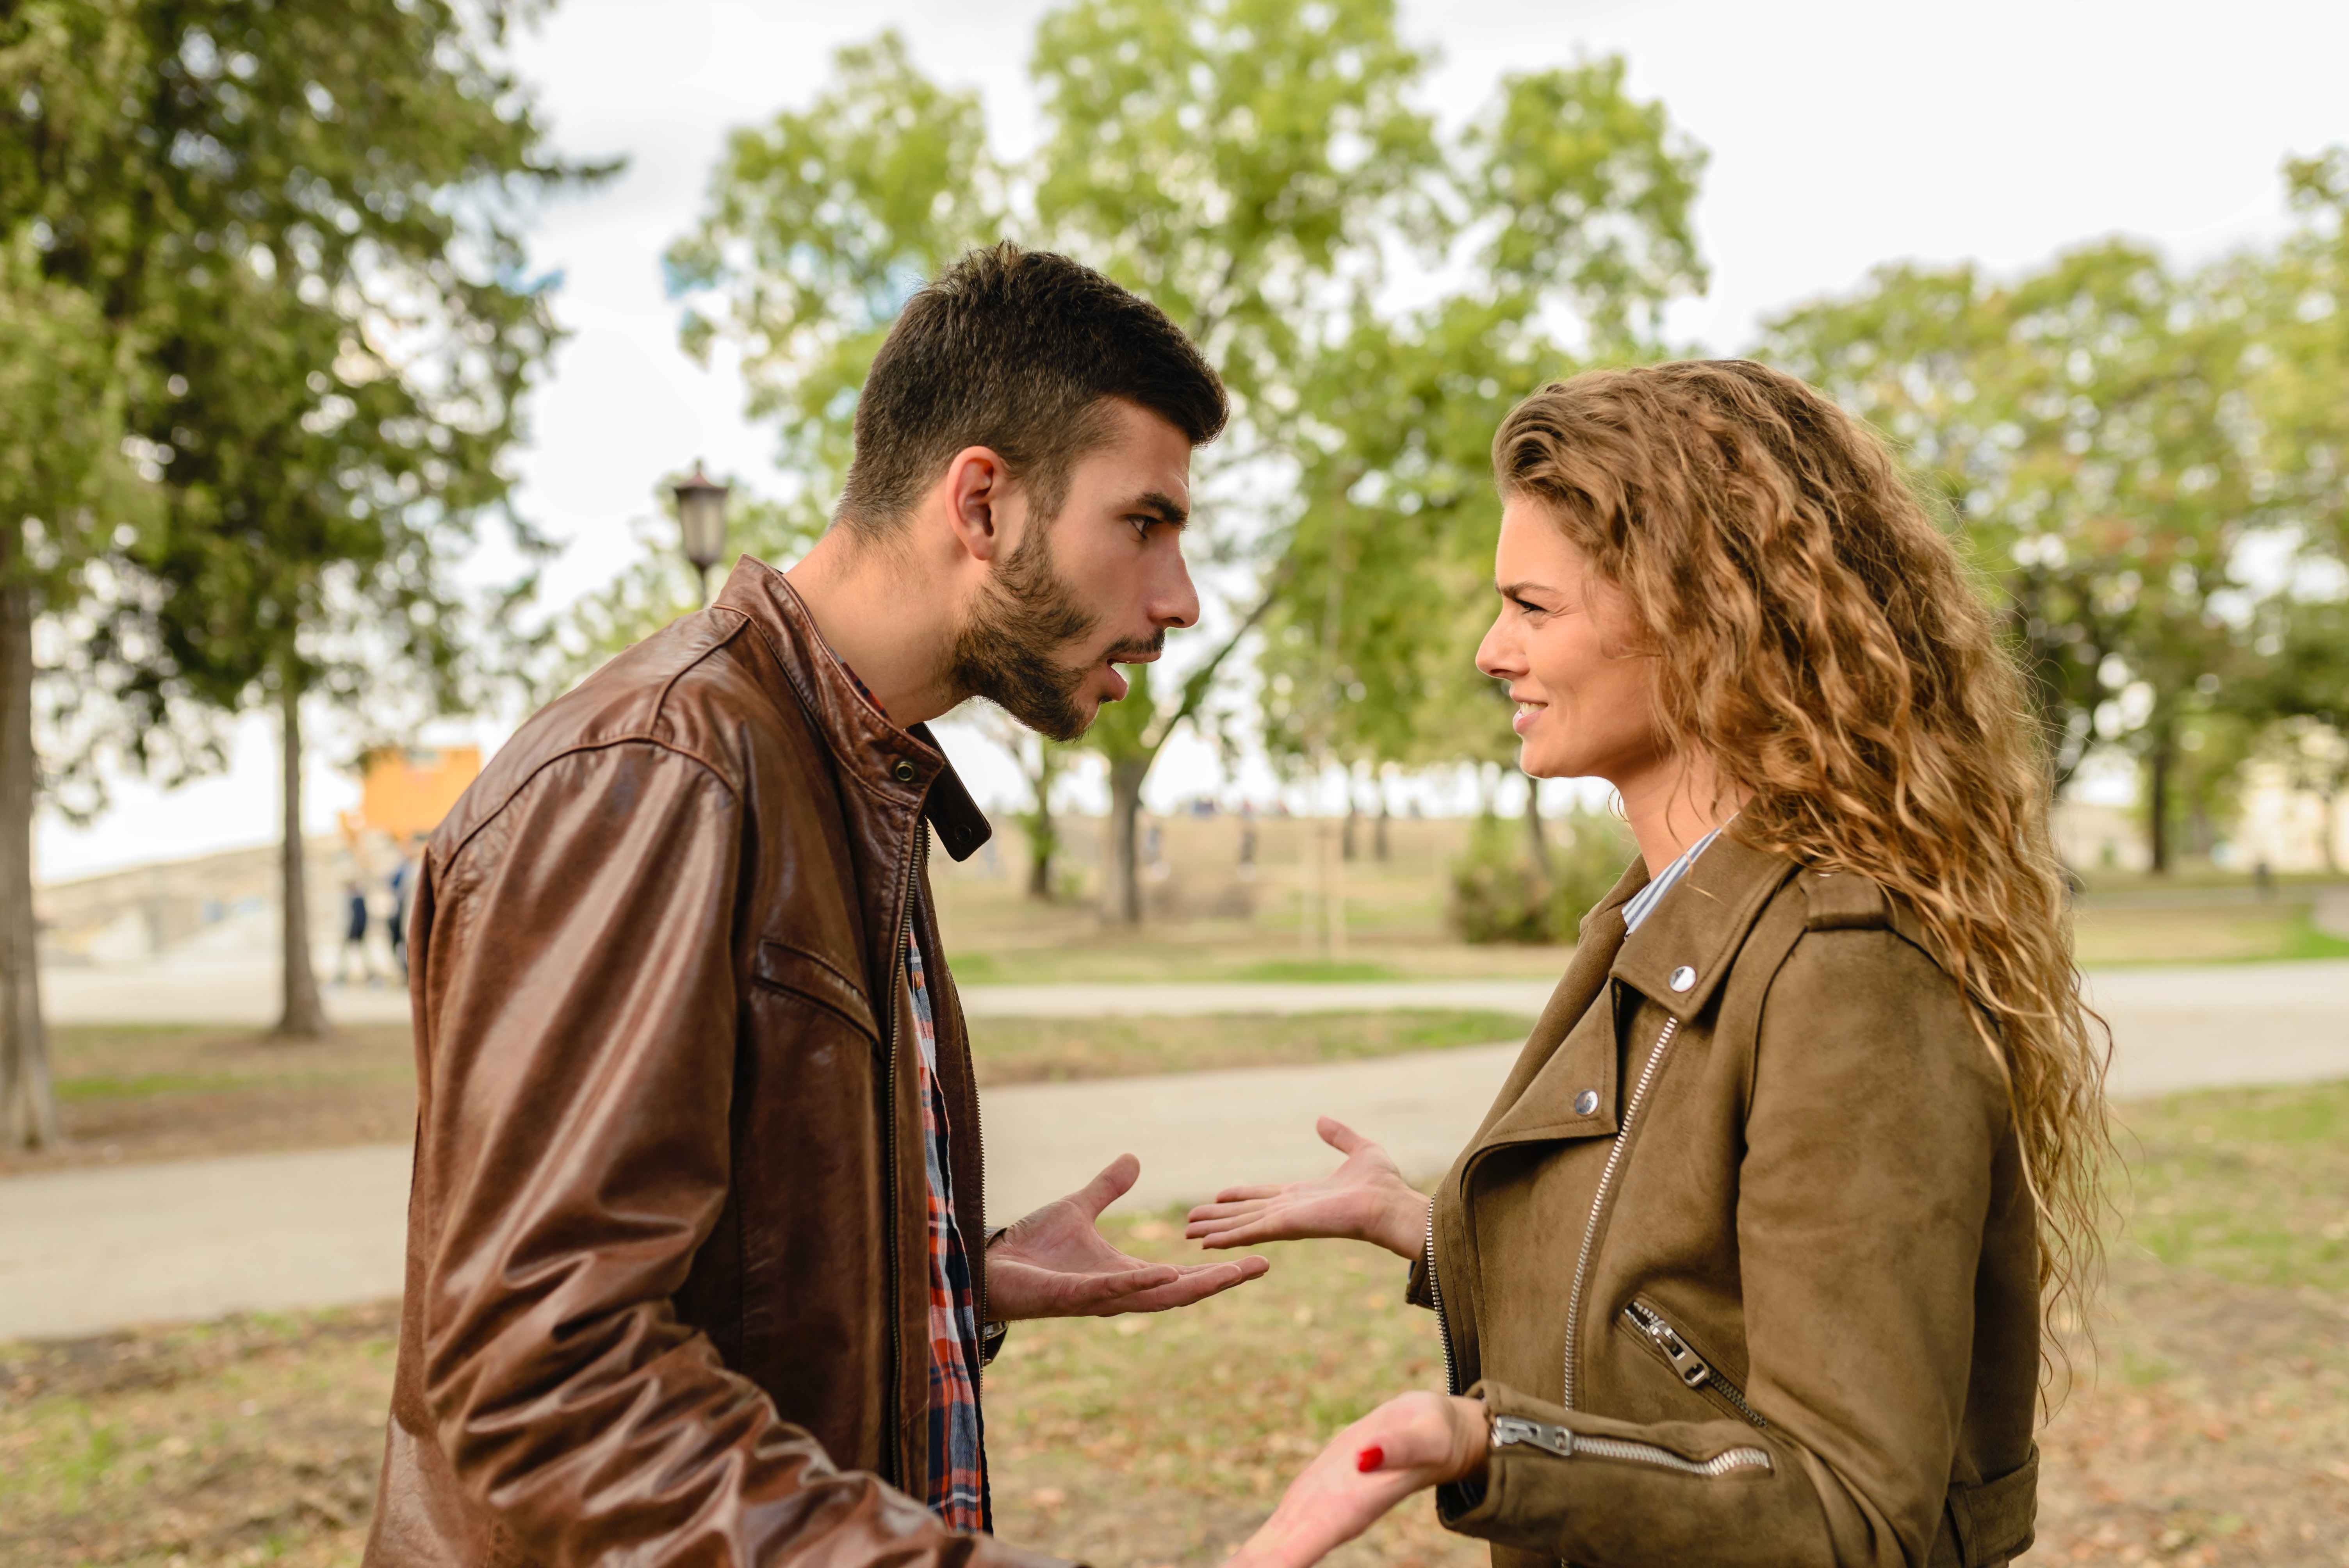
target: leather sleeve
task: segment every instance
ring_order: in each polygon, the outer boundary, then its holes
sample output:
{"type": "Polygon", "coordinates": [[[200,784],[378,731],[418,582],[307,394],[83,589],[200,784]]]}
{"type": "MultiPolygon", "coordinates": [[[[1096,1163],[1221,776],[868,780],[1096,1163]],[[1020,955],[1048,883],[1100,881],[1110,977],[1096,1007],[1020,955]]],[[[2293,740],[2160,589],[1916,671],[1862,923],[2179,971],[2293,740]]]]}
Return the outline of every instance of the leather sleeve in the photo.
{"type": "Polygon", "coordinates": [[[726,1202],[736,1006],[732,927],[742,821],[738,797],[702,762],[649,742],[631,741],[557,758],[441,867],[420,1006],[429,1032],[429,1123],[419,1129],[419,1202],[436,1202],[442,1219],[422,1259],[424,1393],[440,1446],[462,1486],[535,1562],[552,1568],[618,1562],[639,1565],[1040,1563],[1049,1561],[947,1530],[926,1509],[866,1473],[843,1472],[674,1313],[670,1300],[726,1202]]]}
{"type": "Polygon", "coordinates": [[[1528,1445],[1495,1452],[1482,1498],[1450,1491],[1445,1522],[1462,1532],[1596,1568],[1675,1563],[1924,1564],[1934,1546],[1961,1424],[1972,1350],[1975,1277],[2007,1116],[2002,1088],[1955,985],[1916,947],[1881,930],[1815,932],[1796,944],[1772,986],[1758,1031],[1736,1217],[1750,1370],[1745,1392],[1768,1429],[1733,1419],[1637,1426],[1570,1411],[1488,1382],[1479,1390],[1497,1412],[1567,1427],[1577,1434],[1648,1447],[1681,1464],[1579,1450],[1564,1460],[1528,1445]],[[1771,1465],[1702,1469],[1739,1448],[1766,1452],[1771,1465]]]}

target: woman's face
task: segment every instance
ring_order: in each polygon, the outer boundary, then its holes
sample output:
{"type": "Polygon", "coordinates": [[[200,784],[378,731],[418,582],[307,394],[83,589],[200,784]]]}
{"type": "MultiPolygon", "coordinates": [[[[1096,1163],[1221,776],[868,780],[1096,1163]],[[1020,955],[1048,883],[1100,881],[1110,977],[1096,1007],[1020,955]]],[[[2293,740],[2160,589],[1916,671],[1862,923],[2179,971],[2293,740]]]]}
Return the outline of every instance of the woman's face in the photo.
{"type": "Polygon", "coordinates": [[[1479,671],[1505,683],[1518,709],[1512,726],[1521,738],[1520,767],[1533,778],[1600,777],[1621,788],[1669,759],[1652,713],[1654,659],[1638,651],[1640,639],[1619,589],[1596,573],[1537,502],[1519,495],[1505,505],[1496,555],[1495,581],[1502,606],[1475,658],[1479,671]]]}

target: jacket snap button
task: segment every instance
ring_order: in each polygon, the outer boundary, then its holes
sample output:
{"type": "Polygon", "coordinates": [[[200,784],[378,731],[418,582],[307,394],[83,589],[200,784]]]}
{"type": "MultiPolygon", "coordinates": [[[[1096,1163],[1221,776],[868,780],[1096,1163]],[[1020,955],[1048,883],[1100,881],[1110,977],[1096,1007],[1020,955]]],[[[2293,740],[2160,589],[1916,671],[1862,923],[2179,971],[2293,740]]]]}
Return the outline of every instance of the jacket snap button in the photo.
{"type": "Polygon", "coordinates": [[[1595,1113],[1599,1103],[1599,1097],[1596,1091],[1591,1089],[1586,1089],[1578,1094],[1574,1102],[1574,1108],[1577,1114],[1582,1116],[1588,1116],[1595,1113]]]}
{"type": "Polygon", "coordinates": [[[901,758],[894,764],[893,770],[895,777],[902,782],[911,782],[916,779],[916,769],[910,761],[901,758]]]}
{"type": "Polygon", "coordinates": [[[1697,977],[1693,967],[1682,965],[1673,970],[1669,978],[1670,988],[1676,993],[1685,993],[1693,987],[1697,977]]]}

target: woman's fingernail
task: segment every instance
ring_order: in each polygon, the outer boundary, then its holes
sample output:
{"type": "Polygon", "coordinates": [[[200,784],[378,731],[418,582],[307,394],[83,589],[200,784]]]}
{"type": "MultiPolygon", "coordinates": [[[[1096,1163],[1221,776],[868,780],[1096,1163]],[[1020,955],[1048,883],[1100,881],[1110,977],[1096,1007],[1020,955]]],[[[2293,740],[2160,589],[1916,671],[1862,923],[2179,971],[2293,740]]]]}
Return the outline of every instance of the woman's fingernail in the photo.
{"type": "Polygon", "coordinates": [[[1384,1459],[1383,1449],[1376,1444],[1361,1449],[1358,1455],[1357,1467],[1359,1472],[1369,1472],[1377,1470],[1381,1467],[1384,1459]]]}

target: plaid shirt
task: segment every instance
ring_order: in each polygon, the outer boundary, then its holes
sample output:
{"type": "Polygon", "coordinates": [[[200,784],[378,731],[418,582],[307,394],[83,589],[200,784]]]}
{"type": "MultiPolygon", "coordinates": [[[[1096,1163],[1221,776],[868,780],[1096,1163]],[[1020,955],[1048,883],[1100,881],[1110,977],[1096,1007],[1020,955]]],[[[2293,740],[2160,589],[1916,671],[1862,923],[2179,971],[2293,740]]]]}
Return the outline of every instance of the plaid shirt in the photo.
{"type": "MultiPolygon", "coordinates": [[[[949,1119],[937,1081],[935,1019],[912,920],[907,922],[904,961],[918,1050],[927,1192],[928,1329],[930,1407],[926,1503],[952,1529],[991,1532],[991,1502],[986,1472],[978,1382],[982,1356],[973,1275],[952,1205],[949,1119]]],[[[860,695],[885,719],[887,712],[843,660],[840,665],[860,695]]]]}
{"type": "Polygon", "coordinates": [[[905,962],[922,1064],[921,1088],[928,1192],[930,1390],[928,1504],[949,1526],[963,1530],[991,1531],[991,1507],[985,1466],[978,1384],[981,1347],[971,1269],[951,1204],[949,1150],[951,1132],[936,1075],[935,1026],[918,948],[909,929],[905,962]]]}

